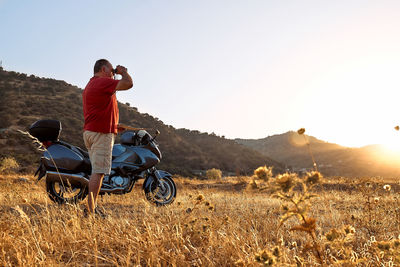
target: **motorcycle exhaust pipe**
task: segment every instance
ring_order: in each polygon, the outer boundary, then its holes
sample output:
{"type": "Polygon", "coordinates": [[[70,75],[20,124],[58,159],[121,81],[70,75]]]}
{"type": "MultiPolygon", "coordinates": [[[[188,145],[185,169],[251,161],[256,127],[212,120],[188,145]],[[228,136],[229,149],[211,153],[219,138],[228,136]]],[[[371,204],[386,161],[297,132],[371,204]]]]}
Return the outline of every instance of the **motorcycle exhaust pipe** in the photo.
{"type": "Polygon", "coordinates": [[[47,175],[46,180],[52,182],[57,182],[62,183],[66,185],[70,184],[71,185],[75,185],[88,186],[89,180],[83,176],[76,174],[58,173],[60,172],[47,171],[46,173],[47,175]]]}
{"type": "Polygon", "coordinates": [[[101,188],[100,191],[102,193],[121,193],[126,189],[122,187],[118,187],[116,188],[101,188]]]}

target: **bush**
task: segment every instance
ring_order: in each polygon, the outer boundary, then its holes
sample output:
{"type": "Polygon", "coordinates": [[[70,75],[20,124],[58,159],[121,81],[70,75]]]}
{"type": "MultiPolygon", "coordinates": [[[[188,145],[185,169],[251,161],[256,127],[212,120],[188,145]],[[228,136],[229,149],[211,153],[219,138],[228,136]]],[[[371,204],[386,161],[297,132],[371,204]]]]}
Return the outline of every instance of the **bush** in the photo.
{"type": "Polygon", "coordinates": [[[211,169],[210,169],[206,171],[206,175],[207,179],[221,179],[222,177],[222,171],[218,169],[213,168],[211,169]]]}
{"type": "MultiPolygon", "coordinates": [[[[0,128],[6,128],[12,125],[12,115],[10,114],[1,113],[0,116],[1,117],[0,124],[0,128]]],[[[15,111],[11,111],[9,112],[13,112],[15,111]]]]}
{"type": "Polygon", "coordinates": [[[254,175],[258,177],[260,179],[266,181],[273,176],[272,171],[272,169],[273,167],[262,166],[254,170],[254,175]]]}
{"type": "Polygon", "coordinates": [[[26,127],[30,125],[31,123],[31,119],[24,117],[26,118],[22,118],[18,120],[18,125],[26,127]]]}
{"type": "Polygon", "coordinates": [[[20,167],[17,161],[12,157],[6,157],[2,159],[1,158],[0,165],[0,172],[7,172],[15,170],[20,167]]]}

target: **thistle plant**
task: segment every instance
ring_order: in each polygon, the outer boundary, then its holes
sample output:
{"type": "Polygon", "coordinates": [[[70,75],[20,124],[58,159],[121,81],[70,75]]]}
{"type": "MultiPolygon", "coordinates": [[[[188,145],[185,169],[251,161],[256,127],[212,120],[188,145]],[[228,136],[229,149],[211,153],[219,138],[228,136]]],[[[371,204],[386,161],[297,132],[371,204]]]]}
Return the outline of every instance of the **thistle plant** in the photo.
{"type": "Polygon", "coordinates": [[[273,167],[262,166],[254,170],[254,175],[259,179],[266,181],[268,181],[273,175],[272,171],[273,167]]]}
{"type": "Polygon", "coordinates": [[[289,229],[292,231],[298,231],[306,233],[310,237],[313,243],[306,246],[306,250],[311,250],[319,262],[323,264],[324,261],[319,242],[318,242],[316,234],[316,219],[311,217],[308,212],[311,205],[310,200],[318,196],[318,195],[311,193],[312,189],[322,181],[322,175],[316,171],[308,172],[305,177],[301,178],[296,174],[292,173],[286,173],[279,175],[271,182],[270,186],[272,186],[275,191],[273,197],[280,199],[284,202],[281,207],[283,211],[282,215],[281,215],[279,227],[280,227],[291,218],[297,218],[297,224],[289,229]]]}
{"type": "Polygon", "coordinates": [[[390,185],[385,185],[383,186],[375,183],[374,181],[369,178],[363,178],[358,185],[358,189],[364,199],[363,205],[364,215],[367,220],[363,220],[363,217],[356,220],[365,225],[365,228],[370,236],[374,236],[381,231],[382,214],[381,211],[385,209],[385,205],[381,198],[384,197],[378,189],[381,186],[385,191],[390,193],[389,187],[391,189],[390,185]]]}
{"type": "Polygon", "coordinates": [[[304,136],[305,130],[305,128],[300,128],[297,132],[298,134],[303,136],[308,149],[310,155],[313,162],[313,166],[315,171],[318,171],[317,165],[315,159],[311,150],[310,143],[307,138],[305,134],[304,136]]]}
{"type": "Polygon", "coordinates": [[[261,263],[265,266],[272,266],[279,261],[280,252],[278,247],[274,247],[272,251],[270,251],[267,249],[265,249],[259,252],[255,255],[255,260],[260,263],[261,263]]]}
{"type": "Polygon", "coordinates": [[[327,261],[329,265],[336,264],[333,266],[398,266],[400,262],[400,242],[399,238],[395,238],[385,241],[377,241],[375,236],[371,236],[361,247],[355,251],[352,247],[352,244],[356,238],[354,236],[355,230],[352,226],[345,225],[340,230],[333,229],[324,236],[327,238],[326,248],[329,253],[327,256],[327,261]]]}
{"type": "MultiPolygon", "coordinates": [[[[356,232],[355,228],[350,225],[345,225],[338,229],[333,228],[328,232],[324,235],[326,243],[325,242],[326,260],[328,264],[334,263],[343,265],[350,262],[348,260],[351,259],[354,253],[351,243],[354,242],[354,236],[356,232]]],[[[360,263],[355,259],[350,261],[356,263],[360,263]]]]}
{"type": "Polygon", "coordinates": [[[190,194],[189,197],[192,201],[192,206],[186,209],[186,215],[182,218],[183,226],[183,233],[188,236],[190,236],[191,242],[208,242],[210,236],[212,225],[210,217],[212,216],[207,216],[215,211],[214,205],[205,199],[204,195],[200,194],[194,199],[190,194]]]}

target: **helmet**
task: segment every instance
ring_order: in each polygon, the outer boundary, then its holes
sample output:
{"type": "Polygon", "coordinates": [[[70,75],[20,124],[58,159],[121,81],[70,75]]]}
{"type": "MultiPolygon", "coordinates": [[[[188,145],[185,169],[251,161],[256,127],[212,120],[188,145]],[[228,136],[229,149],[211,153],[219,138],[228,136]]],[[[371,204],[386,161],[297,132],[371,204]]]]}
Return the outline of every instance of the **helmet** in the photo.
{"type": "Polygon", "coordinates": [[[120,139],[122,144],[129,145],[135,145],[136,137],[136,136],[135,132],[130,131],[126,131],[121,135],[121,139],[120,139]]]}

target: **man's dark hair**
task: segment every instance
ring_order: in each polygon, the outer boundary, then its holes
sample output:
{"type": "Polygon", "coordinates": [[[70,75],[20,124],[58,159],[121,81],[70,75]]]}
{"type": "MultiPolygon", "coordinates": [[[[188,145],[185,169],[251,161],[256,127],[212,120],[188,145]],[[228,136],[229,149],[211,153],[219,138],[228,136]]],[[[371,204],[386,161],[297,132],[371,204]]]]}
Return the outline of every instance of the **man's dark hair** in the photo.
{"type": "Polygon", "coordinates": [[[100,59],[98,60],[97,60],[94,66],[94,74],[95,74],[100,71],[101,71],[101,69],[102,67],[107,65],[109,62],[108,60],[104,59],[100,59]]]}

